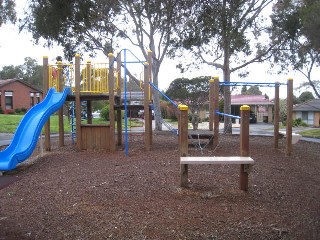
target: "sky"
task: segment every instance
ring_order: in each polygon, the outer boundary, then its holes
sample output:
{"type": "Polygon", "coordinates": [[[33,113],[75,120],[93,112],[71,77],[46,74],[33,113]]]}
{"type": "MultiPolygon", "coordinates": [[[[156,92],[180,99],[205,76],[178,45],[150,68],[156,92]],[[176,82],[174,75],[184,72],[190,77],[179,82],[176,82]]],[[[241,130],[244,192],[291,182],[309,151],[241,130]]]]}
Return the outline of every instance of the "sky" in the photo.
{"type": "MultiPolygon", "coordinates": [[[[59,55],[63,56],[63,51],[61,47],[55,46],[51,49],[44,47],[41,45],[34,45],[31,34],[27,32],[18,33],[18,26],[10,24],[0,26],[0,71],[3,66],[14,65],[14,66],[24,64],[24,57],[30,57],[37,60],[41,65],[43,56],[48,56],[49,62],[54,63],[55,61],[55,57],[59,55]]],[[[182,59],[174,60],[166,58],[161,66],[159,76],[159,88],[164,91],[168,88],[170,84],[174,79],[183,77],[190,78],[201,76],[219,76],[222,80],[222,72],[214,69],[214,68],[204,64],[200,69],[188,71],[182,74],[179,69],[176,68],[177,63],[185,61],[182,59]]],[[[301,75],[297,73],[291,72],[289,74],[275,75],[268,73],[270,67],[269,64],[257,64],[250,64],[250,73],[246,78],[240,79],[234,73],[232,81],[251,82],[277,82],[285,83],[290,76],[294,79],[294,88],[298,87],[302,81],[305,81],[301,75]]],[[[264,94],[266,93],[270,98],[274,98],[274,89],[264,87],[259,89],[264,94]]],[[[16,0],[17,5],[18,17],[23,8],[26,1],[22,0],[16,0]]],[[[105,59],[102,54],[98,54],[97,59],[85,59],[94,62],[101,62],[105,59]]],[[[283,85],[280,89],[280,98],[286,98],[286,89],[283,85]]],[[[139,49],[132,49],[132,50],[137,56],[141,56],[139,49]]],[[[127,44],[124,44],[123,48],[131,49],[127,44]]],[[[242,88],[238,88],[240,89],[232,94],[239,94],[242,88]]],[[[294,95],[299,96],[301,92],[295,91],[294,95]]]]}

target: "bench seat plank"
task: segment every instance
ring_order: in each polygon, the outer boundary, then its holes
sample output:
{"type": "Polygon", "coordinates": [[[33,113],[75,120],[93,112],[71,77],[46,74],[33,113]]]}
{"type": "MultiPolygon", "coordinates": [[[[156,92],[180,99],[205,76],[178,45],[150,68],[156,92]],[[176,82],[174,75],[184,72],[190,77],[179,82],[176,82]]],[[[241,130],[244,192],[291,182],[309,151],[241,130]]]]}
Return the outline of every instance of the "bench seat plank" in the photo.
{"type": "Polygon", "coordinates": [[[217,156],[218,157],[180,157],[180,164],[254,164],[254,160],[250,157],[232,156],[224,157],[226,156],[221,157],[217,156]]]}

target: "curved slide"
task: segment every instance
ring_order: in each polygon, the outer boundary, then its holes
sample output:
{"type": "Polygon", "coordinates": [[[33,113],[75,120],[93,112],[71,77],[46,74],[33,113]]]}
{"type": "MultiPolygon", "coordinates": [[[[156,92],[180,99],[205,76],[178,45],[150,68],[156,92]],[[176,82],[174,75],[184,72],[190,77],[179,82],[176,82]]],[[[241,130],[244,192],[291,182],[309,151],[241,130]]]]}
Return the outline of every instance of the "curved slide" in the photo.
{"type": "Polygon", "coordinates": [[[38,138],[44,125],[51,115],[61,108],[67,96],[70,92],[70,88],[65,88],[64,92],[56,92],[54,88],[50,88],[44,100],[38,104],[32,107],[25,115],[21,121],[17,129],[9,146],[4,150],[0,154],[0,170],[11,170],[15,168],[18,163],[22,162],[27,159],[31,155],[34,150],[38,140],[38,138]]]}

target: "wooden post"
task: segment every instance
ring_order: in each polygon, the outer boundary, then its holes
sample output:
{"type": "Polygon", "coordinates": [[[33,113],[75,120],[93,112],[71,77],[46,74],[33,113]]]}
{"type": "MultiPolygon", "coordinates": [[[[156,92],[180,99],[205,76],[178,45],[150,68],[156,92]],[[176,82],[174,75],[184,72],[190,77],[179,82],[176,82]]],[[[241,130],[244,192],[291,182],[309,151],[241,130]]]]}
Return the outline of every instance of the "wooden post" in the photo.
{"type": "MultiPolygon", "coordinates": [[[[121,103],[121,89],[122,85],[121,72],[121,53],[119,53],[116,60],[117,60],[117,71],[118,83],[117,94],[118,96],[117,105],[120,105],[121,103]]],[[[117,141],[117,145],[120,146],[122,145],[122,122],[121,109],[118,109],[117,112],[117,135],[118,133],[117,141]]]]}
{"type": "MultiPolygon", "coordinates": [[[[63,110],[63,106],[58,110],[59,128],[59,147],[65,146],[64,145],[64,127],[63,110]]],[[[63,66],[61,61],[58,61],[58,76],[57,91],[63,91],[64,84],[63,79],[63,66]]]]}
{"type": "Polygon", "coordinates": [[[279,116],[280,111],[280,107],[279,102],[280,104],[279,97],[279,83],[276,83],[275,88],[275,93],[274,110],[274,148],[278,148],[279,136],[279,128],[280,114],[279,116]]]}
{"type": "MultiPolygon", "coordinates": [[[[48,58],[49,57],[45,56],[43,58],[43,100],[46,95],[48,91],[49,85],[49,79],[48,58]]],[[[50,134],[50,118],[48,118],[48,119],[44,126],[45,142],[45,150],[47,151],[51,151],[50,134]]]]}
{"type": "Polygon", "coordinates": [[[219,111],[219,77],[215,76],[217,77],[214,77],[214,95],[213,93],[214,100],[213,113],[214,125],[214,132],[213,147],[216,147],[219,143],[219,115],[216,114],[215,111],[219,111]]]}
{"type": "Polygon", "coordinates": [[[81,151],[82,146],[81,131],[81,108],[80,89],[80,83],[81,79],[80,74],[80,56],[81,55],[77,54],[75,56],[75,95],[76,115],[76,145],[77,151],[81,151]]]}
{"type": "Polygon", "coordinates": [[[108,54],[109,60],[109,69],[108,78],[109,98],[109,109],[110,129],[110,152],[113,153],[114,153],[116,149],[115,146],[115,109],[114,111],[115,103],[114,84],[114,55],[111,53],[108,54]]]}
{"type": "Polygon", "coordinates": [[[93,119],[92,112],[92,102],[91,100],[87,100],[87,124],[92,124],[92,117],[93,119]]]}
{"type": "Polygon", "coordinates": [[[214,79],[210,79],[209,82],[209,131],[213,131],[214,114],[214,79]]]}
{"type": "Polygon", "coordinates": [[[286,129],[286,156],[290,156],[292,152],[292,124],[293,106],[293,79],[291,78],[289,78],[287,82],[287,110],[286,129]]]}
{"type": "Polygon", "coordinates": [[[146,62],[144,64],[144,111],[145,131],[144,139],[145,143],[145,149],[146,151],[150,151],[151,149],[151,144],[152,138],[151,140],[152,130],[152,125],[151,127],[152,121],[152,116],[151,118],[152,113],[150,113],[150,101],[148,96],[149,96],[150,87],[149,86],[149,77],[148,73],[149,69],[149,64],[150,63],[146,62]]]}
{"type": "MultiPolygon", "coordinates": [[[[240,107],[241,115],[240,136],[240,155],[243,156],[249,156],[249,132],[250,112],[250,107],[246,105],[244,105],[240,107]]],[[[249,165],[245,164],[241,164],[240,169],[240,189],[244,191],[248,191],[248,183],[249,165]]]]}
{"type": "MultiPolygon", "coordinates": [[[[179,129],[180,157],[184,157],[188,155],[188,106],[184,105],[179,105],[180,112],[179,119],[179,129]]],[[[180,164],[180,174],[181,178],[180,179],[180,183],[181,187],[187,187],[188,185],[188,165],[186,164],[180,164]]]]}

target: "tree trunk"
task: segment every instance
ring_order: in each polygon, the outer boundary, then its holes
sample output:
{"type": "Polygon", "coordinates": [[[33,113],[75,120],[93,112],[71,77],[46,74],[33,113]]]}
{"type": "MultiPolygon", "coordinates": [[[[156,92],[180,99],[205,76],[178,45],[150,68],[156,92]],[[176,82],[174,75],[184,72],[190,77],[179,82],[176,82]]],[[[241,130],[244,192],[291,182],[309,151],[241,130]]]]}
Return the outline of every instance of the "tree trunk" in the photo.
{"type": "MultiPolygon", "coordinates": [[[[155,118],[154,116],[155,122],[155,130],[158,131],[162,131],[161,111],[160,106],[160,100],[159,93],[157,90],[153,89],[152,94],[153,98],[154,112],[155,118]]],[[[160,66],[158,61],[153,61],[152,67],[153,83],[154,85],[158,87],[158,75],[160,66]]]]}
{"type": "MultiPolygon", "coordinates": [[[[224,63],[223,74],[224,82],[230,82],[230,78],[231,74],[230,69],[230,58],[229,49],[227,45],[224,50],[224,63]]],[[[227,114],[231,114],[231,95],[230,86],[224,86],[224,113],[227,114]]],[[[232,134],[232,119],[229,117],[224,116],[224,132],[227,133],[232,134]]]]}

